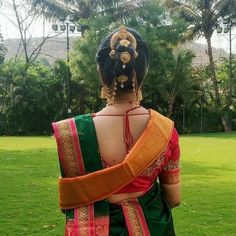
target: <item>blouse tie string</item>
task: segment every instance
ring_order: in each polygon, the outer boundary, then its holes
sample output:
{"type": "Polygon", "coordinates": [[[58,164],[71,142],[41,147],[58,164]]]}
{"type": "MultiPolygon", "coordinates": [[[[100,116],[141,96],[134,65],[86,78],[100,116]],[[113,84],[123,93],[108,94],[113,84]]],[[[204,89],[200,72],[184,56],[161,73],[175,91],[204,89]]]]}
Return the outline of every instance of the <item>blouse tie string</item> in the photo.
{"type": "Polygon", "coordinates": [[[131,148],[132,144],[133,144],[133,140],[134,140],[132,135],[131,132],[130,127],[128,114],[129,112],[134,110],[138,108],[140,108],[140,106],[135,106],[137,107],[134,107],[130,109],[125,112],[124,121],[123,126],[124,124],[123,134],[126,147],[126,154],[128,153],[131,148]]]}

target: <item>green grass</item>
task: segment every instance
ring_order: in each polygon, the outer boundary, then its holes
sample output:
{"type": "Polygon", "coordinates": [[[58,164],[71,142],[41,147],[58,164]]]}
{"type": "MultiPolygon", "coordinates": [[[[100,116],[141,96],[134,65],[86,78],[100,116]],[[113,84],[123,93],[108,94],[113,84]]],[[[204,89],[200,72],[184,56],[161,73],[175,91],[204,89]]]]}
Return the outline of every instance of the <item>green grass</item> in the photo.
{"type": "Polygon", "coordinates": [[[46,235],[63,235],[63,229],[64,219],[58,207],[57,184],[57,178],[59,174],[59,169],[57,161],[56,145],[53,138],[45,137],[0,137],[0,168],[1,178],[0,187],[1,191],[0,196],[0,202],[1,206],[0,215],[0,235],[7,235],[11,236],[20,235],[35,235],[39,236],[46,235]]]}
{"type": "Polygon", "coordinates": [[[174,210],[174,218],[176,227],[177,235],[182,236],[231,236],[236,235],[236,227],[235,223],[236,209],[236,133],[232,133],[230,134],[209,134],[201,136],[197,135],[191,136],[182,136],[180,140],[182,149],[181,161],[182,171],[182,205],[174,210]]]}
{"type": "MultiPolygon", "coordinates": [[[[59,174],[59,169],[55,142],[53,138],[45,137],[0,137],[0,174],[1,178],[0,185],[0,235],[7,235],[11,236],[20,235],[63,235],[64,222],[64,218],[58,208],[57,183],[57,178],[59,174]]],[[[182,175],[182,204],[173,211],[177,236],[232,236],[236,234],[235,218],[236,214],[236,133],[229,134],[218,134],[183,136],[180,138],[182,155],[181,157],[182,175]]]]}

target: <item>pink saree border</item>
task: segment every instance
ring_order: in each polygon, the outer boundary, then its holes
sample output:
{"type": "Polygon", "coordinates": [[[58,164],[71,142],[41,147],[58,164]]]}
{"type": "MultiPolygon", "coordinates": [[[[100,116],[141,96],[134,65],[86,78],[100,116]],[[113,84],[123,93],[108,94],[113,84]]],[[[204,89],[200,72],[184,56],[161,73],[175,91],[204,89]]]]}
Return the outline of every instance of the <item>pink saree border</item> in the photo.
{"type": "Polygon", "coordinates": [[[74,236],[79,236],[78,231],[78,209],[74,209],[74,236]]]}
{"type": "Polygon", "coordinates": [[[64,155],[63,150],[63,146],[62,142],[60,138],[59,128],[58,126],[58,122],[54,122],[53,124],[52,122],[53,131],[54,129],[54,134],[56,139],[58,151],[60,163],[61,163],[65,176],[67,176],[67,169],[65,163],[64,155]]]}
{"type": "Polygon", "coordinates": [[[87,205],[88,209],[89,227],[89,236],[94,236],[95,234],[95,223],[94,210],[94,206],[93,204],[88,206],[87,205]]]}
{"type": "Polygon", "coordinates": [[[142,209],[137,199],[135,203],[135,204],[137,212],[138,212],[138,216],[141,222],[141,223],[144,233],[145,236],[150,236],[150,235],[147,223],[142,209]]]}
{"type": "Polygon", "coordinates": [[[60,162],[64,171],[65,176],[68,177],[73,177],[82,175],[86,174],[85,168],[84,164],[81,150],[79,142],[79,137],[76,126],[74,118],[69,119],[58,122],[52,124],[54,131],[55,136],[57,143],[60,162]]]}
{"type": "Polygon", "coordinates": [[[95,217],[95,236],[109,236],[109,216],[98,216],[100,217],[95,217]]]}
{"type": "MultiPolygon", "coordinates": [[[[57,144],[59,157],[65,176],[69,176],[82,175],[86,174],[81,148],[79,140],[79,136],[74,118],[70,118],[59,122],[52,123],[57,144]]],[[[109,216],[95,217],[94,212],[94,206],[92,203],[91,205],[80,207],[74,209],[74,219],[70,219],[66,224],[65,231],[65,236],[109,236],[109,216]]]]}
{"type": "Polygon", "coordinates": [[[80,175],[86,174],[86,173],[83,160],[80,144],[79,139],[79,134],[78,134],[74,118],[71,118],[70,120],[69,118],[69,122],[72,134],[73,144],[75,152],[76,152],[79,164],[80,175]]]}
{"type": "Polygon", "coordinates": [[[141,207],[137,199],[130,199],[123,201],[121,204],[125,218],[129,234],[129,235],[142,236],[150,236],[150,234],[146,220],[141,207]]]}

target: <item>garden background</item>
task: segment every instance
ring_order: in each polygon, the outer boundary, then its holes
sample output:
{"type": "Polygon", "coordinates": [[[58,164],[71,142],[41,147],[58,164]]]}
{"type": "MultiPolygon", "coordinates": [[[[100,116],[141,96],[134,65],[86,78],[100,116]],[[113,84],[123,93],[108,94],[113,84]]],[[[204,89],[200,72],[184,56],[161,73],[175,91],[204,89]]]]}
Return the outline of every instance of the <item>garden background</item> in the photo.
{"type": "MultiPolygon", "coordinates": [[[[55,141],[53,137],[4,137],[0,139],[0,162],[1,178],[0,187],[1,191],[0,200],[1,206],[0,219],[0,235],[51,235],[58,236],[63,235],[64,225],[64,217],[59,208],[58,201],[57,180],[59,176],[59,168],[55,141]]],[[[182,198],[181,205],[173,210],[175,226],[177,235],[186,236],[234,236],[236,228],[235,224],[236,206],[235,198],[236,186],[236,161],[235,157],[236,149],[236,133],[221,134],[189,135],[184,135],[180,137],[181,150],[181,164],[182,198]]]]}
{"type": "MultiPolygon", "coordinates": [[[[211,38],[215,31],[231,35],[236,24],[235,17],[236,8],[234,0],[198,0],[178,1],[168,0],[118,1],[59,1],[34,0],[18,2],[14,0],[8,5],[14,10],[17,21],[16,27],[20,35],[19,51],[11,58],[6,60],[6,50],[4,36],[0,35],[0,151],[1,191],[0,198],[1,210],[0,235],[62,235],[64,220],[57,203],[57,180],[59,172],[55,141],[52,137],[51,123],[74,115],[97,111],[106,104],[100,98],[100,83],[96,70],[95,55],[101,41],[109,32],[123,24],[139,31],[149,47],[150,59],[149,72],[143,86],[143,106],[155,109],[174,120],[177,128],[181,135],[180,139],[182,152],[181,159],[183,194],[181,206],[173,210],[177,235],[210,236],[230,236],[235,234],[236,229],[233,223],[235,216],[235,207],[236,132],[236,59],[232,49],[226,57],[216,60],[212,52],[211,38]],[[42,48],[51,40],[55,40],[64,32],[71,32],[75,26],[80,36],[75,40],[72,48],[68,48],[69,38],[67,36],[67,50],[66,59],[57,60],[52,65],[43,57],[42,48]],[[43,36],[36,45],[30,46],[32,36],[27,30],[37,17],[42,16],[51,21],[56,32],[53,36],[43,36]],[[194,52],[185,49],[184,44],[201,36],[207,40],[206,52],[210,63],[199,65],[193,65],[194,52]],[[54,22],[60,20],[60,25],[54,22]]],[[[0,7],[5,2],[0,0],[0,7]]],[[[232,37],[229,43],[234,42],[232,37]]]]}

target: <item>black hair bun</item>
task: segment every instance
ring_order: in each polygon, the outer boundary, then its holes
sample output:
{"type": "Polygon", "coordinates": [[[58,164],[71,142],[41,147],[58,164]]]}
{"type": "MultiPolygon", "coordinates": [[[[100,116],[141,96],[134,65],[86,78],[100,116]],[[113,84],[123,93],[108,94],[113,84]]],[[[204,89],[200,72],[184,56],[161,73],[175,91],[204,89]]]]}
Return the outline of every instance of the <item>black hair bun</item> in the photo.
{"type": "Polygon", "coordinates": [[[128,78],[126,82],[122,84],[122,86],[118,83],[117,91],[128,91],[133,89],[132,81],[135,73],[137,77],[137,85],[141,86],[143,80],[146,74],[147,69],[148,65],[148,52],[147,47],[145,43],[142,39],[139,33],[132,29],[127,28],[127,32],[132,36],[135,41],[135,48],[134,43],[128,40],[117,40],[115,45],[111,49],[111,40],[120,30],[116,30],[107,37],[100,46],[96,56],[96,60],[99,66],[103,84],[110,88],[115,79],[119,78],[121,76],[125,76],[128,78]]]}

